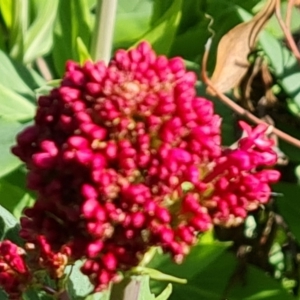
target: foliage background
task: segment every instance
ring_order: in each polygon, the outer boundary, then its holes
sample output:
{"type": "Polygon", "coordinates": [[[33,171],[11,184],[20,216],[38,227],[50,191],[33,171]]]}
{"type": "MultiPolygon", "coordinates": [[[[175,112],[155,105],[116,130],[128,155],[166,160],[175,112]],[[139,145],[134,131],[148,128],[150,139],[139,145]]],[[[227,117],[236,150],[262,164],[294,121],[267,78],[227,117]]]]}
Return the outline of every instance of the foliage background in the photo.
{"type": "MultiPolygon", "coordinates": [[[[34,196],[26,187],[25,179],[26,171],[20,161],[9,152],[18,132],[31,123],[35,112],[36,98],[50,89],[63,74],[65,62],[70,59],[82,62],[90,57],[95,22],[96,0],[0,0],[0,202],[1,206],[0,233],[2,239],[9,237],[16,240],[17,222],[23,208],[34,203],[34,196]]],[[[182,265],[174,265],[167,257],[157,254],[149,265],[171,275],[188,278],[187,285],[173,283],[173,292],[170,299],[237,300],[254,300],[264,299],[277,300],[300,299],[300,271],[299,267],[300,253],[300,208],[299,204],[300,160],[299,150],[280,140],[278,147],[288,159],[288,163],[277,167],[282,171],[282,181],[274,187],[274,196],[269,205],[251,214],[243,225],[237,228],[227,229],[216,228],[215,232],[206,233],[182,265]]],[[[147,39],[157,52],[171,57],[180,55],[185,59],[187,67],[200,73],[200,64],[204,51],[204,45],[211,34],[208,29],[210,21],[205,15],[210,15],[214,21],[210,27],[215,32],[207,72],[212,73],[215,62],[217,44],[222,36],[237,24],[246,20],[263,6],[265,0],[119,0],[113,45],[113,50],[130,47],[142,40],[147,39]]],[[[300,69],[296,59],[286,46],[283,34],[274,16],[260,36],[257,51],[266,61],[273,80],[272,90],[278,99],[275,106],[268,110],[277,127],[300,139],[300,69]]],[[[215,103],[216,110],[223,118],[223,138],[226,145],[232,144],[237,138],[235,114],[218,100],[210,97],[215,103]]],[[[86,294],[90,286],[74,271],[70,288],[78,299],[86,294]]],[[[291,28],[295,40],[299,42],[300,30],[300,10],[294,7],[291,28]]],[[[161,281],[153,280],[152,291],[157,294],[167,284],[161,281]]],[[[30,291],[23,299],[47,299],[47,296],[30,291]]],[[[205,88],[200,80],[197,87],[200,95],[205,96],[205,88]]],[[[108,295],[103,292],[88,299],[107,299],[108,295]]],[[[282,10],[286,11],[287,1],[281,1],[282,10]]]]}

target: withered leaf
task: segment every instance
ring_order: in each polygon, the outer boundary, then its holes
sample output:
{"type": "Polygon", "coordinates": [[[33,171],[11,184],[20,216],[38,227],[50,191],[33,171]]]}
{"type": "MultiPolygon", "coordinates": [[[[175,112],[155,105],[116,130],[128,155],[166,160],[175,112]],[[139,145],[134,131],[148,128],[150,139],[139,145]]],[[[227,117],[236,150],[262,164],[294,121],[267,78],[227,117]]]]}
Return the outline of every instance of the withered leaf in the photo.
{"type": "MultiPolygon", "coordinates": [[[[211,80],[215,88],[221,92],[225,92],[236,86],[247,71],[249,65],[248,60],[248,56],[254,48],[257,37],[259,33],[265,24],[272,15],[275,8],[276,0],[269,0],[263,9],[253,17],[250,21],[239,24],[232,29],[226,34],[222,38],[219,43],[217,51],[216,67],[215,68],[211,80]]],[[[213,95],[216,94],[208,87],[207,92],[213,95]]]]}
{"type": "Polygon", "coordinates": [[[267,63],[262,56],[257,56],[254,61],[254,63],[250,64],[248,69],[246,73],[243,77],[238,85],[233,90],[235,98],[240,101],[241,106],[245,108],[250,111],[254,111],[255,109],[259,109],[273,106],[277,99],[273,93],[272,89],[273,83],[273,79],[270,73],[269,68],[267,63]]]}

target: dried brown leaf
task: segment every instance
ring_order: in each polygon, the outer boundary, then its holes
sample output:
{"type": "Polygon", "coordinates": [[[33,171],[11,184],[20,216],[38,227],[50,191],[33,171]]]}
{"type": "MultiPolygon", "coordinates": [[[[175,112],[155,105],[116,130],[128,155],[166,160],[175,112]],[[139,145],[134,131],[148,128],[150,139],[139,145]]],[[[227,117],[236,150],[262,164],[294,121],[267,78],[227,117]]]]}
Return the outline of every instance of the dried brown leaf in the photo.
{"type": "MultiPolygon", "coordinates": [[[[272,15],[275,8],[276,0],[269,0],[263,9],[253,17],[250,21],[239,24],[222,37],[218,46],[217,55],[216,66],[212,76],[211,81],[216,89],[223,93],[238,85],[241,79],[245,74],[249,66],[248,57],[251,52],[254,48],[257,37],[265,24],[272,15]]],[[[208,88],[207,92],[213,95],[215,94],[212,89],[208,88]]]]}
{"type": "Polygon", "coordinates": [[[233,90],[235,98],[240,101],[241,106],[245,108],[250,111],[253,111],[259,107],[257,106],[269,107],[273,106],[277,99],[273,93],[272,89],[273,83],[273,79],[271,74],[269,70],[269,66],[262,56],[257,56],[252,64],[250,64],[248,69],[246,73],[241,80],[238,86],[234,87],[234,90],[233,90]]]}
{"type": "Polygon", "coordinates": [[[254,106],[251,100],[252,92],[253,91],[252,86],[255,79],[261,70],[262,63],[263,61],[262,57],[258,56],[257,58],[256,56],[254,63],[248,67],[246,74],[241,79],[239,85],[234,88],[236,89],[240,88],[240,97],[236,97],[241,101],[241,105],[250,111],[254,111],[254,106]]]}

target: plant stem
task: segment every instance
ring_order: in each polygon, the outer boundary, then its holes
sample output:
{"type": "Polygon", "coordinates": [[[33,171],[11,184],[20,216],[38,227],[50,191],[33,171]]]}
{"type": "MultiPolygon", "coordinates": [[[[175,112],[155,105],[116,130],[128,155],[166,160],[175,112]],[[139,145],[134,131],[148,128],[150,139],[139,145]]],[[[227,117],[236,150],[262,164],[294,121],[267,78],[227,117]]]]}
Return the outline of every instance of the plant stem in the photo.
{"type": "MultiPolygon", "coordinates": [[[[281,11],[281,6],[280,8],[281,1],[279,0],[277,0],[276,5],[275,16],[276,16],[280,26],[285,36],[288,46],[291,50],[296,58],[299,64],[300,64],[300,52],[289,28],[289,24],[284,22],[282,18],[281,11]]],[[[288,10],[290,10],[293,3],[293,1],[289,1],[288,6],[288,10]]],[[[287,12],[287,22],[290,22],[288,15],[292,13],[287,12]]]]}
{"type": "Polygon", "coordinates": [[[36,64],[41,74],[46,81],[50,81],[54,78],[53,77],[47,64],[44,58],[42,57],[38,57],[36,60],[36,64]]]}
{"type": "Polygon", "coordinates": [[[114,31],[115,20],[116,18],[117,0],[97,0],[96,17],[96,21],[92,39],[91,54],[93,61],[99,60],[103,60],[106,64],[109,62],[111,54],[113,37],[114,31]]]}

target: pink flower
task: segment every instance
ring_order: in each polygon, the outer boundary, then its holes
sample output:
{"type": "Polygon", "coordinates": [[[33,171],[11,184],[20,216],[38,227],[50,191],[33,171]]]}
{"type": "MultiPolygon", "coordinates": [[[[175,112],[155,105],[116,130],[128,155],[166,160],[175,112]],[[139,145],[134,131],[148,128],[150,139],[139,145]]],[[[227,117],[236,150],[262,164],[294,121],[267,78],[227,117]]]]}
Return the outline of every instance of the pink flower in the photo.
{"type": "Polygon", "coordinates": [[[242,129],[246,132],[247,136],[243,138],[239,141],[239,145],[241,149],[245,150],[249,148],[254,146],[258,149],[262,151],[265,151],[269,149],[274,145],[274,141],[268,138],[265,134],[268,128],[265,124],[261,124],[257,125],[254,129],[246,123],[244,121],[240,121],[239,124],[242,129]]]}
{"type": "Polygon", "coordinates": [[[267,128],[264,124],[260,124],[253,129],[246,123],[240,121],[240,126],[245,130],[248,136],[244,137],[239,141],[237,149],[224,150],[221,156],[216,161],[214,168],[205,176],[204,181],[213,183],[213,188],[209,197],[211,198],[210,203],[213,203],[213,208],[209,211],[214,223],[229,226],[241,224],[247,215],[247,212],[256,209],[262,204],[267,203],[270,197],[271,191],[269,185],[278,181],[280,176],[279,172],[275,170],[265,170],[257,171],[260,168],[272,165],[277,161],[277,154],[272,150],[273,141],[267,138],[264,134],[267,128]]]}
{"type": "Polygon", "coordinates": [[[25,253],[23,249],[14,244],[8,240],[0,242],[0,285],[5,291],[8,295],[10,299],[21,299],[22,294],[26,289],[31,280],[31,276],[24,259],[25,253]]]}
{"type": "Polygon", "coordinates": [[[180,262],[195,242],[198,234],[211,228],[214,223],[227,223],[230,218],[245,218],[250,205],[266,202],[269,196],[268,184],[276,180],[276,174],[257,173],[256,168],[272,163],[274,156],[267,139],[263,137],[264,129],[257,128],[252,131],[246,126],[249,136],[240,142],[239,149],[225,152],[221,150],[220,117],[214,113],[213,106],[209,100],[196,96],[195,86],[196,78],[194,73],[186,71],[182,59],[156,55],[147,42],[143,42],[134,49],[117,51],[109,64],[87,62],[82,66],[68,61],[61,86],[51,91],[50,95],[40,97],[34,125],[19,135],[12,151],[25,162],[29,171],[27,184],[38,193],[38,198],[33,208],[26,210],[21,232],[23,238],[42,249],[43,266],[51,270],[52,277],[58,277],[68,260],[87,259],[82,271],[90,277],[97,291],[105,288],[109,282],[119,280],[118,271],[125,271],[138,264],[143,254],[153,245],[160,246],[166,252],[170,252],[176,262],[180,262]],[[262,185],[258,184],[251,190],[249,176],[263,178],[262,185]],[[63,247],[69,248],[68,255],[62,256],[63,247]]]}

